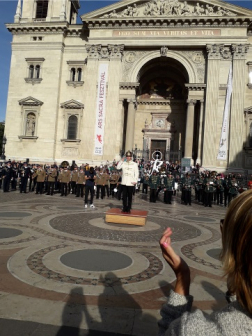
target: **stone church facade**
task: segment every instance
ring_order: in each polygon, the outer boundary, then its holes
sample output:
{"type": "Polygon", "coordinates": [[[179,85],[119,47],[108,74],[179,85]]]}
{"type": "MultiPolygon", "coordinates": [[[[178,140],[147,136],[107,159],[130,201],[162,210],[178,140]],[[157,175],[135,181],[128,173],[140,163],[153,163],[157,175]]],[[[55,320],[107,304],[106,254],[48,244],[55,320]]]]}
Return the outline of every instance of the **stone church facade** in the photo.
{"type": "Polygon", "coordinates": [[[16,160],[28,158],[33,162],[57,162],[74,160],[78,163],[96,163],[118,159],[124,151],[134,149],[137,156],[151,159],[153,151],[159,150],[164,158],[174,161],[184,157],[207,168],[221,171],[227,169],[234,171],[252,170],[252,11],[217,0],[206,1],[152,0],[125,0],[81,16],[83,24],[75,24],[79,9],[79,1],[61,0],[19,0],[13,22],[6,27],[13,35],[10,77],[6,121],[6,156],[16,160]],[[229,135],[227,142],[227,159],[217,160],[220,142],[229,71],[231,66],[233,75],[232,94],[230,102],[229,135]]]}

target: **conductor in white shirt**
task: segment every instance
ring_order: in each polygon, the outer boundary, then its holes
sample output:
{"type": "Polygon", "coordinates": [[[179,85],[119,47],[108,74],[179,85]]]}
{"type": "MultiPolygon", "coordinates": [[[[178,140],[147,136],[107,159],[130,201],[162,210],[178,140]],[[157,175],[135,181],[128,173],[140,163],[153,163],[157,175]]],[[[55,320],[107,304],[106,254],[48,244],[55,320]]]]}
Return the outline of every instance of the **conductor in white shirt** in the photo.
{"type": "Polygon", "coordinates": [[[118,170],[122,170],[122,180],[121,185],[123,197],[123,207],[122,212],[125,213],[130,213],[132,202],[132,197],[133,191],[138,180],[139,174],[138,167],[137,163],[133,162],[132,157],[132,152],[128,151],[126,153],[126,157],[123,157],[121,161],[118,162],[117,167],[118,170]]]}

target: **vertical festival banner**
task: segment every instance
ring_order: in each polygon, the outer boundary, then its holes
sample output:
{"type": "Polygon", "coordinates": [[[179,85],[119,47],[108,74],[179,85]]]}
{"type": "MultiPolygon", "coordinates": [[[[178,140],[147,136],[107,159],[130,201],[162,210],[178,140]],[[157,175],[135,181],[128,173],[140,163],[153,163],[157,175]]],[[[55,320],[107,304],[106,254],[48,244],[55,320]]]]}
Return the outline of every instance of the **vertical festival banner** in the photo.
{"type": "Polygon", "coordinates": [[[105,116],[106,112],[106,86],[108,74],[108,64],[100,64],[99,68],[98,83],[97,101],[96,106],[96,114],[95,135],[95,145],[94,154],[97,155],[103,155],[104,137],[105,116]]]}
{"type": "Polygon", "coordinates": [[[225,104],[223,117],[223,121],[221,134],[219,146],[219,149],[217,157],[218,160],[227,160],[228,145],[229,123],[229,118],[230,106],[232,91],[232,64],[231,64],[229,72],[227,87],[227,90],[225,104]]]}

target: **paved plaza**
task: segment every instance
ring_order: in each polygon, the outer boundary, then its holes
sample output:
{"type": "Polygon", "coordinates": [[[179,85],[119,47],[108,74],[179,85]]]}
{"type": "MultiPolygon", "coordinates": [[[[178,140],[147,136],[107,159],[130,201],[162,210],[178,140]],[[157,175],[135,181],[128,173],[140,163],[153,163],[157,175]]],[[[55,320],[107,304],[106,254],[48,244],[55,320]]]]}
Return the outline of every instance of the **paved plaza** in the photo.
{"type": "Polygon", "coordinates": [[[173,239],[175,249],[184,258],[191,268],[191,293],[194,297],[194,308],[201,308],[207,313],[226,305],[225,296],[226,286],[219,259],[221,241],[219,222],[227,210],[214,204],[212,208],[206,208],[193,202],[191,207],[181,204],[179,196],[175,197],[171,205],[166,205],[160,200],[156,203],[149,203],[146,195],[138,194],[134,196],[133,209],[148,210],[147,223],[145,227],[105,223],[105,214],[108,209],[114,207],[121,207],[121,201],[111,198],[95,201],[95,209],[84,209],[83,200],[71,194],[67,197],[39,195],[33,193],[21,194],[17,192],[1,193],[0,191],[0,336],[7,336],[46,336],[119,335],[150,336],[157,335],[157,322],[159,318],[159,311],[175,279],[173,273],[163,260],[159,246],[159,238],[166,227],[170,226],[174,232],[173,239]]]}

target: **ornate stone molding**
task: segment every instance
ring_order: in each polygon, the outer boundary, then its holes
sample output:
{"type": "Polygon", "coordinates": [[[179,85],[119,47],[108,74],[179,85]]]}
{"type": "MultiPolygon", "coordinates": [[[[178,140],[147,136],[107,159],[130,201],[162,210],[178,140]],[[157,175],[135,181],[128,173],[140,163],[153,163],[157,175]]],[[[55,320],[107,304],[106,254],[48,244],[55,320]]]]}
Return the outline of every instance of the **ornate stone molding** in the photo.
{"type": "Polygon", "coordinates": [[[137,100],[135,99],[129,98],[131,99],[127,99],[127,101],[129,104],[133,104],[134,108],[137,109],[137,100]]]}
{"type": "Polygon", "coordinates": [[[188,83],[190,84],[185,84],[185,87],[189,89],[187,90],[194,91],[201,91],[205,90],[206,86],[206,84],[198,84],[188,83]]]}
{"type": "Polygon", "coordinates": [[[206,50],[208,55],[208,59],[220,59],[221,57],[221,49],[223,45],[219,45],[215,44],[211,45],[210,44],[206,45],[206,50]]]}
{"type": "Polygon", "coordinates": [[[188,106],[195,106],[197,102],[197,100],[193,99],[189,99],[187,100],[188,106]]]}
{"type": "Polygon", "coordinates": [[[61,103],[60,107],[66,109],[82,109],[84,108],[84,104],[81,103],[77,101],[72,99],[72,100],[67,101],[63,103],[61,103]]]}
{"type": "Polygon", "coordinates": [[[70,86],[74,87],[74,88],[78,87],[83,86],[84,82],[85,81],[66,81],[67,85],[70,86]]]}
{"type": "Polygon", "coordinates": [[[42,78],[24,78],[26,83],[32,84],[32,85],[36,84],[40,84],[42,80],[42,78]]]}
{"type": "Polygon", "coordinates": [[[139,87],[140,83],[136,82],[135,83],[133,82],[120,82],[119,85],[120,89],[126,89],[130,90],[135,89],[139,87]]]}
{"type": "Polygon", "coordinates": [[[124,49],[124,45],[120,44],[122,45],[108,45],[108,49],[110,58],[115,59],[122,59],[124,49]]]}
{"type": "Polygon", "coordinates": [[[163,46],[162,48],[161,46],[160,53],[162,57],[166,57],[168,52],[168,47],[167,46],[163,46]]]}
{"type": "Polygon", "coordinates": [[[43,104],[43,102],[36,99],[30,96],[29,97],[19,100],[19,105],[24,106],[42,106],[43,104]]]}
{"type": "Polygon", "coordinates": [[[86,49],[88,53],[88,58],[99,59],[122,59],[124,47],[124,45],[113,45],[111,44],[107,46],[103,46],[100,44],[98,45],[88,45],[87,44],[86,49]]]}
{"type": "Polygon", "coordinates": [[[190,1],[178,2],[179,1],[169,0],[165,1],[159,0],[154,1],[149,1],[149,2],[137,5],[137,4],[125,6],[123,10],[120,8],[117,12],[116,8],[112,11],[103,15],[102,18],[126,18],[149,17],[161,17],[186,16],[184,17],[193,16],[200,16],[204,17],[211,16],[227,17],[231,16],[233,17],[238,14],[232,11],[227,8],[220,6],[213,6],[209,4],[201,4],[190,1]]]}
{"type": "Polygon", "coordinates": [[[246,53],[248,52],[249,48],[249,44],[232,44],[231,47],[232,52],[233,56],[233,59],[246,59],[246,53]]]}
{"type": "Polygon", "coordinates": [[[231,60],[232,58],[232,56],[231,47],[229,46],[220,45],[220,54],[222,59],[225,60],[231,60]]]}
{"type": "Polygon", "coordinates": [[[245,115],[248,114],[252,114],[252,106],[249,107],[244,109],[244,113],[245,115]]]}

